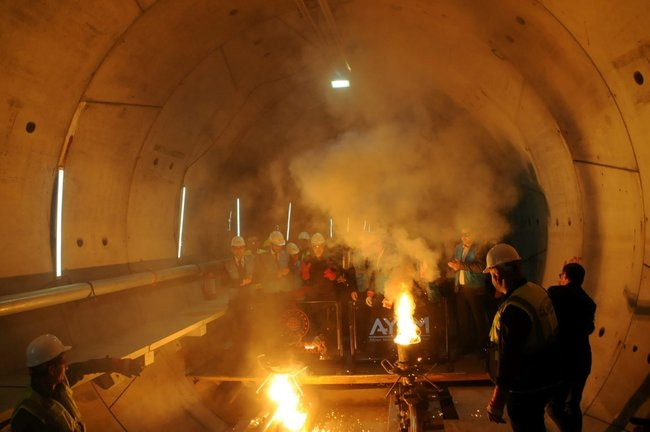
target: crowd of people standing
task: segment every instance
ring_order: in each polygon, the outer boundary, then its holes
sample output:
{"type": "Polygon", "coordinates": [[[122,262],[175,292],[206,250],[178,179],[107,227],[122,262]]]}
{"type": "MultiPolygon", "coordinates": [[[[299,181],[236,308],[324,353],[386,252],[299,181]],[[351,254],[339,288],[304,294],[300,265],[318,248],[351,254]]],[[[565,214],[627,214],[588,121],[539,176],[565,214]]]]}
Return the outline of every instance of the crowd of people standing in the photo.
{"type": "MultiPolygon", "coordinates": [[[[578,262],[568,262],[562,269],[559,284],[546,289],[525,279],[522,270],[522,259],[515,248],[503,243],[492,246],[474,243],[471,232],[465,229],[446,264],[448,275],[421,289],[431,298],[444,297],[448,303],[448,325],[452,344],[450,356],[474,355],[487,360],[495,388],[487,409],[491,422],[503,422],[506,407],[513,431],[545,431],[544,416],[546,411],[562,431],[582,431],[581,396],[592,365],[589,335],[593,333],[596,305],[582,287],[585,276],[585,269],[578,262]]],[[[391,306],[391,300],[382,296],[387,276],[381,264],[383,250],[352,265],[351,250],[341,246],[328,246],[323,234],[301,232],[297,244],[287,242],[278,230],[269,235],[266,248],[258,248],[256,238],[249,238],[247,247],[243,237],[234,237],[231,244],[232,258],[224,264],[225,283],[233,286],[244,287],[257,282],[264,283],[267,289],[292,292],[298,300],[326,300],[343,302],[359,300],[370,307],[376,306],[378,299],[386,308],[391,306]]],[[[415,277],[413,287],[420,287],[415,277]]]]}

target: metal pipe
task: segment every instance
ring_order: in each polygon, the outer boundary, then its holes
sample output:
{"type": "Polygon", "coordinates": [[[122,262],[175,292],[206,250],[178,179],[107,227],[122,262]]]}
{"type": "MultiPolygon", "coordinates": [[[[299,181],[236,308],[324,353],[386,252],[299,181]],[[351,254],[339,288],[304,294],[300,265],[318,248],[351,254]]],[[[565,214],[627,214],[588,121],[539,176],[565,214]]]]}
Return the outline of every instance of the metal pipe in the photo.
{"type": "Polygon", "coordinates": [[[0,297],[0,316],[4,316],[54,305],[82,299],[92,296],[92,289],[90,283],[77,283],[23,293],[13,294],[0,297]]]}
{"type": "Polygon", "coordinates": [[[192,276],[199,274],[201,270],[199,266],[195,264],[190,264],[181,266],[173,267],[156,271],[153,272],[155,278],[155,282],[163,282],[180,278],[192,276]]]}
{"type": "Polygon", "coordinates": [[[98,280],[89,282],[93,288],[94,294],[96,296],[117,292],[141,286],[150,285],[156,282],[154,273],[150,272],[145,272],[141,273],[137,273],[111,278],[98,280]]]}
{"type": "Polygon", "coordinates": [[[137,273],[111,278],[65,285],[44,289],[8,295],[0,297],[0,316],[4,316],[61,304],[86,298],[98,296],[143,286],[151,285],[158,282],[163,282],[191,276],[198,276],[202,271],[199,265],[185,265],[160,270],[137,273]]]}

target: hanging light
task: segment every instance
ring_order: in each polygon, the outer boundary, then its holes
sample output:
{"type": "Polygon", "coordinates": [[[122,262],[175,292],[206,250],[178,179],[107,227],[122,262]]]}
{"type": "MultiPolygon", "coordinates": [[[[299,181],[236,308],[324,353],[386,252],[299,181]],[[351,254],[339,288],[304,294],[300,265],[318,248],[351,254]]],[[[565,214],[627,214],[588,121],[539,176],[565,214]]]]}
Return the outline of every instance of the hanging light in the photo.
{"type": "Polygon", "coordinates": [[[347,79],[336,79],[331,81],[331,86],[336,89],[339,88],[346,88],[350,87],[350,81],[347,79]]]}

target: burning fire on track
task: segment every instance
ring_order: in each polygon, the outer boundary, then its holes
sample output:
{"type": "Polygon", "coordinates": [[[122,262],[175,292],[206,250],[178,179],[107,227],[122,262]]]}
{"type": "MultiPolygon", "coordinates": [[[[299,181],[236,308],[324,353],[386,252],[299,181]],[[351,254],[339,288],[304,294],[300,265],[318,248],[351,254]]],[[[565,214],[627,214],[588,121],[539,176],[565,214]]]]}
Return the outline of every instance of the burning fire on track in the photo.
{"type": "Polygon", "coordinates": [[[407,345],[416,344],[421,342],[420,331],[413,317],[415,309],[415,303],[412,296],[408,291],[406,285],[402,283],[402,292],[395,305],[395,312],[397,320],[397,335],[393,340],[399,345],[407,345]]]}
{"type": "Polygon", "coordinates": [[[297,384],[291,375],[287,374],[274,374],[269,378],[267,392],[270,399],[278,406],[271,422],[282,426],[285,430],[293,432],[301,431],[305,425],[307,417],[307,412],[303,409],[301,400],[302,394],[297,384]]]}

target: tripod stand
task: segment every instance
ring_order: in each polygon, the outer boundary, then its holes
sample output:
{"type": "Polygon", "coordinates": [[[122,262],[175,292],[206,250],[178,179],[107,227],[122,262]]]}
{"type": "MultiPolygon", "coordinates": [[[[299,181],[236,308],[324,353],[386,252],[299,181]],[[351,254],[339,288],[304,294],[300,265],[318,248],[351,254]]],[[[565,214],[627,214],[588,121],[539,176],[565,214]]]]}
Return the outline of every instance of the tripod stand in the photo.
{"type": "Polygon", "coordinates": [[[392,385],[387,393],[386,398],[390,397],[394,398],[394,404],[397,409],[398,425],[399,432],[420,432],[443,429],[442,414],[439,401],[443,392],[439,387],[428,379],[419,369],[418,364],[411,359],[411,353],[413,345],[398,345],[398,362],[394,364],[387,359],[381,360],[381,365],[387,373],[397,375],[397,379],[392,385]]]}

